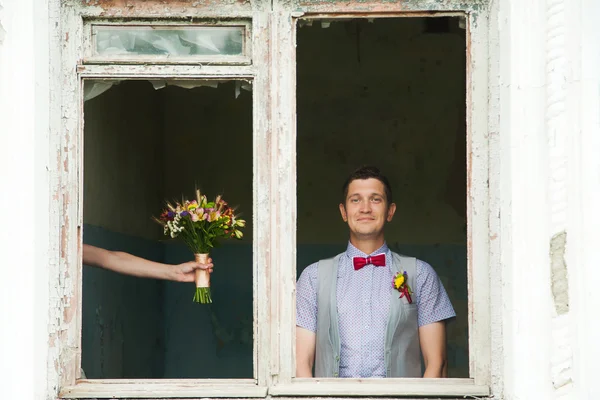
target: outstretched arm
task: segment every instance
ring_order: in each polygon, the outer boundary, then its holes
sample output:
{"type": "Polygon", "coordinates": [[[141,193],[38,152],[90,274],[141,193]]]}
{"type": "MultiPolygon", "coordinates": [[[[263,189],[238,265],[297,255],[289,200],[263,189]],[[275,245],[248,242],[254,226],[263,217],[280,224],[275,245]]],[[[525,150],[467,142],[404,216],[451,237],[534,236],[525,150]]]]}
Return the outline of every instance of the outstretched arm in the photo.
{"type": "Polygon", "coordinates": [[[424,325],[419,328],[419,338],[425,366],[424,378],[440,378],[447,377],[446,335],[444,321],[437,322],[424,325]]]}
{"type": "Polygon", "coordinates": [[[83,244],[83,264],[107,269],[119,273],[144,278],[149,278],[169,280],[183,282],[195,282],[195,269],[208,269],[211,273],[213,266],[211,258],[208,260],[208,264],[202,264],[192,261],[176,265],[166,264],[155,262],[123,252],[111,251],[89,245],[83,244]]]}

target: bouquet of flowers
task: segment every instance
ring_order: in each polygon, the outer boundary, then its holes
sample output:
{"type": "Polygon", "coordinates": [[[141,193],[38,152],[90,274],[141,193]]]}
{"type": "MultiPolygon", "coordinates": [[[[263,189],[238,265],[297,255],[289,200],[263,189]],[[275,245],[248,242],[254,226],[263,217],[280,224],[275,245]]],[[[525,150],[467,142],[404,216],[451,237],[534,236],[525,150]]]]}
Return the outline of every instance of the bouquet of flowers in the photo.
{"type": "MultiPolygon", "coordinates": [[[[209,202],[206,196],[201,194],[199,190],[196,190],[196,199],[191,201],[182,199],[181,203],[176,202],[172,204],[167,202],[167,207],[156,220],[164,227],[164,234],[173,238],[179,238],[187,245],[194,254],[196,262],[207,263],[210,250],[219,244],[217,240],[231,238],[241,239],[243,235],[240,229],[245,226],[245,221],[236,217],[232,208],[218,195],[214,201],[209,202]]],[[[210,275],[208,271],[196,268],[196,290],[193,301],[201,304],[212,303],[210,288],[210,275]]]]}

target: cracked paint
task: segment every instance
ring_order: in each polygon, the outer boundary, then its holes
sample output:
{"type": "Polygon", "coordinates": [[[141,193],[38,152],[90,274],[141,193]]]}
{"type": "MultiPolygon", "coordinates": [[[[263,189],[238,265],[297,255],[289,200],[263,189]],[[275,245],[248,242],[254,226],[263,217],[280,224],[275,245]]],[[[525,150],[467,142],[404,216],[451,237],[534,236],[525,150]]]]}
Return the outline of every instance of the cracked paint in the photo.
{"type": "MultiPolygon", "coordinates": [[[[0,46],[3,43],[7,33],[2,24],[2,20],[0,16],[0,46]]],[[[1,12],[3,8],[1,2],[0,5],[0,12],[1,12]]]]}
{"type": "Polygon", "coordinates": [[[569,291],[567,267],[564,256],[565,256],[567,233],[563,231],[553,236],[550,242],[550,255],[551,277],[552,296],[557,314],[561,315],[569,312],[569,291]]]}
{"type": "Polygon", "coordinates": [[[82,9],[86,14],[102,17],[132,17],[141,16],[145,17],[178,18],[195,17],[198,12],[210,10],[222,12],[226,14],[228,13],[223,11],[228,8],[244,8],[251,9],[251,4],[250,0],[174,0],[167,2],[159,0],[138,1],[126,0],[70,0],[70,7],[82,9]]]}

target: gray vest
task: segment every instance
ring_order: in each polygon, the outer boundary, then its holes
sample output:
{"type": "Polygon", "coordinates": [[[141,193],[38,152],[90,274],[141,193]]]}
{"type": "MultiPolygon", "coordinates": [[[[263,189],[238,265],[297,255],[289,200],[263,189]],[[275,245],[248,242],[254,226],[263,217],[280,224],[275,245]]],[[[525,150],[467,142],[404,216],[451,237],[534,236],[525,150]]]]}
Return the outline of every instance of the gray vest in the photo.
{"type": "MultiPolygon", "coordinates": [[[[337,275],[340,257],[343,253],[332,258],[319,261],[318,268],[318,307],[316,341],[315,368],[315,377],[339,377],[340,354],[341,348],[338,324],[337,301],[337,275]]],[[[417,307],[413,297],[413,304],[408,304],[405,298],[399,298],[400,293],[394,289],[391,294],[390,309],[385,338],[385,357],[386,377],[422,377],[420,348],[418,332],[417,307]]],[[[411,289],[415,289],[416,271],[416,259],[393,253],[393,262],[391,268],[394,277],[398,271],[406,271],[411,289]]]]}

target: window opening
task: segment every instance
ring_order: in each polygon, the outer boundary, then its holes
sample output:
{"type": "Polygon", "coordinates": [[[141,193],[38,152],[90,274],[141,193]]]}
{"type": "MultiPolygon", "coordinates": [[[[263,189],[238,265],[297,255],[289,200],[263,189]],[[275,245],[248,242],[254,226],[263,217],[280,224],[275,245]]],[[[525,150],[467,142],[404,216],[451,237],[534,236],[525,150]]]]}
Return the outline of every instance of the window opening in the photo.
{"type": "Polygon", "coordinates": [[[298,206],[297,233],[297,277],[310,264],[346,251],[349,227],[343,222],[337,209],[342,198],[341,187],[348,175],[359,166],[366,164],[378,166],[390,180],[397,209],[394,219],[386,228],[386,241],[391,250],[426,261],[434,268],[443,283],[457,316],[447,324],[447,369],[449,377],[460,378],[469,377],[467,265],[466,172],[466,36],[459,17],[414,18],[347,19],[300,19],[297,31],[297,183],[298,206]]]}
{"type": "Polygon", "coordinates": [[[117,251],[122,251],[162,263],[175,264],[193,260],[193,255],[182,243],[166,240],[161,226],[152,220],[163,208],[165,200],[193,198],[195,185],[210,197],[220,194],[240,211],[247,222],[242,241],[225,241],[211,253],[215,267],[211,277],[212,305],[193,304],[194,284],[132,277],[99,268],[83,265],[82,368],[87,379],[130,378],[254,378],[253,355],[252,156],[252,97],[249,83],[240,81],[132,81],[99,81],[85,81],[84,123],[83,243],[117,251]]]}

